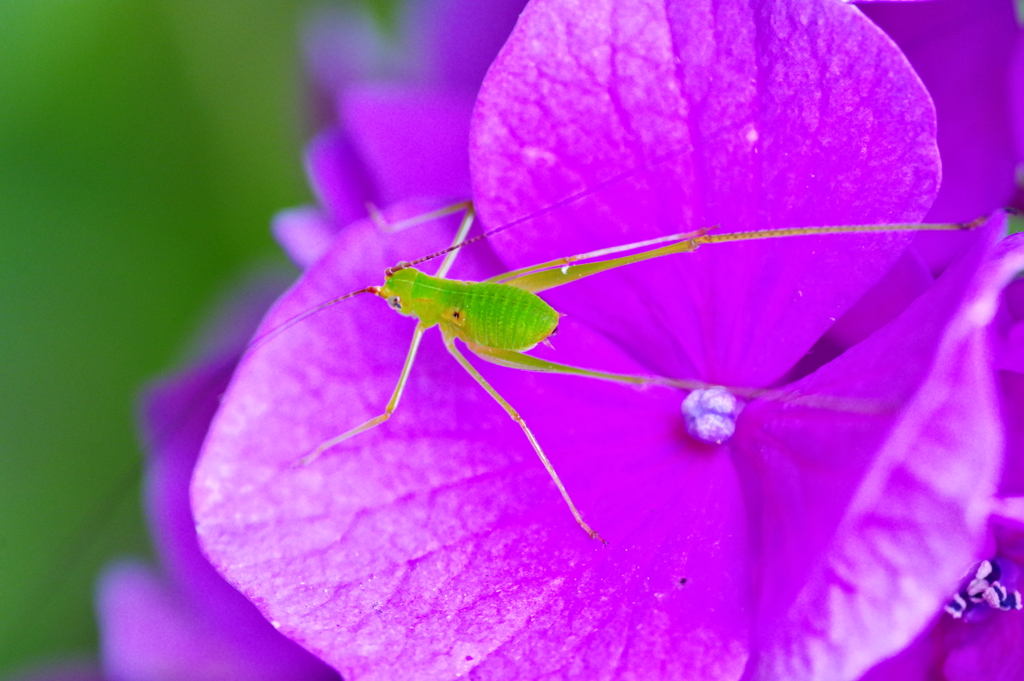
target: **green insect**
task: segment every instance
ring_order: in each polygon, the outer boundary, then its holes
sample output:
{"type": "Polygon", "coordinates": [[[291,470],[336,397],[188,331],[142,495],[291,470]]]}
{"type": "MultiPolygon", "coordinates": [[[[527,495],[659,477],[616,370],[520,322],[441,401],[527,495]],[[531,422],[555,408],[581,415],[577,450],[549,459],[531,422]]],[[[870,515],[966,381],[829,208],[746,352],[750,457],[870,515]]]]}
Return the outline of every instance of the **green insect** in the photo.
{"type": "Polygon", "coordinates": [[[397,409],[424,333],[436,325],[440,330],[446,348],[459,364],[488,392],[520,427],[547,470],[577,522],[591,538],[604,540],[586,523],[531,430],[515,408],[502,397],[472,365],[454,343],[457,338],[476,356],[491,363],[522,370],[582,376],[636,386],[657,385],[692,391],[714,387],[694,381],[603,372],[547,361],[525,353],[545,341],[557,330],[560,314],[536,294],[606,271],[660,257],[690,252],[705,244],[803,235],[910,230],[962,230],[975,228],[982,220],[960,224],[914,224],[808,227],[714,234],[706,230],[672,235],[561,258],[501,274],[481,282],[458,281],[445,278],[460,248],[497,230],[466,240],[475,215],[472,203],[466,202],[412,220],[419,222],[463,210],[464,216],[451,247],[408,264],[403,262],[386,270],[384,285],[366,287],[327,302],[292,319],[258,340],[257,344],[317,311],[358,294],[371,293],[383,298],[397,313],[418,319],[412,340],[394,391],[381,414],[325,442],[299,461],[302,466],[310,463],[329,448],[386,422],[397,409]],[[431,277],[413,266],[443,254],[444,259],[436,274],[431,277]],[[617,254],[638,251],[629,255],[617,254]]]}

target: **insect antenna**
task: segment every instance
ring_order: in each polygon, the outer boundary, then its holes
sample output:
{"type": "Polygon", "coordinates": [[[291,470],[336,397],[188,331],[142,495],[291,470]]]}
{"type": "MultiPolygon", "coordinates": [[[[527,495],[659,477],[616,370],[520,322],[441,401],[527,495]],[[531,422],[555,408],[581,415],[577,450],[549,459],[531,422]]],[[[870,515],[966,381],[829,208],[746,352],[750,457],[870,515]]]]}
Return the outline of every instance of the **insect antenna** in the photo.
{"type": "Polygon", "coordinates": [[[380,291],[380,286],[369,286],[322,303],[291,318],[264,334],[254,339],[249,345],[244,353],[243,358],[249,355],[256,349],[278,335],[306,318],[340,302],[360,294],[369,293],[376,293],[380,291]]]}

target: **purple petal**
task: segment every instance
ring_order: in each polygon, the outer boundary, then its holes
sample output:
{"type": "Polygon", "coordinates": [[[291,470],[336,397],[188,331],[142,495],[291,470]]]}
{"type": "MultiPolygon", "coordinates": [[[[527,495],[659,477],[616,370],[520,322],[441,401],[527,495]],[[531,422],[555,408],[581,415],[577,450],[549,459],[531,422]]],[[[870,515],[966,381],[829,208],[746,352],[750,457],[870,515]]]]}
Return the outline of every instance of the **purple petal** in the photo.
{"type": "Polygon", "coordinates": [[[1024,373],[1024,279],[1019,279],[1010,284],[1005,291],[1003,303],[993,337],[994,364],[1001,369],[1024,373]]]}
{"type": "Polygon", "coordinates": [[[812,678],[851,679],[912,641],[948,597],[981,546],[1002,459],[1002,425],[987,352],[987,325],[994,315],[1002,287],[1024,263],[1024,239],[997,240],[1005,231],[1005,216],[997,216],[976,236],[975,246],[897,320],[782,394],[787,400],[762,400],[748,406],[737,434],[737,453],[752,497],[761,501],[752,511],[759,527],[763,585],[759,600],[759,656],[754,663],[752,678],[812,678]],[[801,409],[799,394],[817,401],[801,409]],[[903,405],[898,413],[886,404],[903,405]]]}
{"type": "Polygon", "coordinates": [[[866,338],[872,333],[897,317],[919,296],[927,290],[934,281],[926,265],[914,249],[908,249],[878,284],[873,287],[829,329],[826,337],[844,348],[851,347],[866,338]]]}
{"type": "MultiPolygon", "coordinates": [[[[1014,168],[1018,157],[1014,152],[1010,82],[1011,54],[1020,31],[1013,13],[1013,3],[1000,0],[948,0],[943,2],[913,3],[874,3],[864,11],[896,41],[923,81],[935,103],[938,120],[938,140],[942,163],[942,183],[934,205],[927,217],[927,221],[969,220],[1009,204],[1014,194],[1014,168]]],[[[919,235],[915,243],[935,271],[939,271],[966,247],[964,235],[927,233],[919,235]]]]}
{"type": "Polygon", "coordinates": [[[831,327],[786,374],[778,383],[785,384],[798,380],[816,370],[894,319],[912,302],[932,285],[933,278],[928,268],[912,247],[906,250],[881,280],[871,288],[844,314],[831,327]]]}
{"type": "Polygon", "coordinates": [[[385,205],[404,199],[420,196],[443,196],[462,201],[470,195],[467,153],[470,115],[473,103],[471,95],[460,91],[420,90],[397,86],[363,84],[349,88],[339,103],[345,125],[378,190],[379,200],[385,205]]]}
{"type": "Polygon", "coordinates": [[[379,201],[367,171],[348,137],[339,130],[331,129],[320,134],[309,143],[306,152],[305,161],[308,178],[319,202],[338,225],[342,226],[366,216],[366,203],[379,201]]]}
{"type": "Polygon", "coordinates": [[[1000,371],[998,375],[1002,401],[1003,419],[1005,425],[1006,453],[1005,465],[999,491],[1001,496],[1024,496],[1024,373],[1009,371],[1000,371]]]}
{"type": "Polygon", "coordinates": [[[1024,672],[1024,619],[1017,611],[1002,613],[995,613],[979,622],[966,623],[941,614],[927,631],[899,654],[879,664],[862,677],[861,681],[1001,681],[1016,681],[1024,672]]]}
{"type": "MultiPolygon", "coordinates": [[[[148,568],[140,563],[123,563],[108,568],[99,583],[97,608],[102,632],[102,656],[105,674],[111,679],[188,679],[198,681],[226,679],[247,679],[271,681],[284,678],[299,679],[328,679],[337,677],[309,655],[308,664],[296,664],[294,659],[273,655],[281,649],[266,638],[240,639],[239,633],[208,617],[185,597],[167,585],[148,568]],[[270,642],[270,650],[262,646],[270,642]]],[[[289,643],[281,635],[276,635],[281,641],[289,643]]]]}
{"type": "Polygon", "coordinates": [[[402,52],[395,41],[382,34],[378,23],[365,11],[337,5],[319,7],[311,14],[303,29],[303,44],[307,74],[314,87],[314,97],[331,103],[345,87],[360,79],[394,77],[408,70],[409,55],[402,52]]]}
{"type": "MultiPolygon", "coordinates": [[[[744,506],[732,465],[720,449],[695,444],[682,433],[678,393],[665,390],[637,391],[583,379],[527,374],[484,365],[481,370],[530,423],[579,507],[611,544],[604,549],[577,526],[519,429],[444,351],[435,332],[427,334],[399,409],[389,422],[339,446],[305,469],[291,465],[318,444],[381,411],[399,373],[413,325],[370,296],[358,296],[260,342],[240,367],[210,433],[193,485],[193,502],[204,547],[216,566],[290,636],[325,658],[347,678],[447,678],[472,671],[480,678],[601,677],[737,678],[745,661],[750,581],[744,506]]],[[[442,246],[452,232],[427,224],[396,235],[381,235],[367,224],[352,226],[268,317],[265,329],[274,329],[297,312],[378,279],[383,267],[442,246]]],[[[560,360],[634,372],[637,365],[607,342],[569,319],[556,340],[560,360]]],[[[477,278],[499,266],[480,243],[460,253],[459,276],[477,278]]]]}
{"type": "MultiPolygon", "coordinates": [[[[756,10],[739,0],[701,9],[688,3],[653,0],[567,2],[539,0],[528,7],[484,83],[475,112],[471,152],[475,195],[481,216],[490,227],[525,221],[494,237],[499,253],[513,266],[664,234],[720,225],[723,232],[786,226],[915,220],[924,215],[938,186],[938,165],[931,100],[899,52],[855,8],[836,2],[773,2],[756,10]]],[[[583,283],[553,297],[567,313],[582,318],[626,347],[653,372],[744,385],[764,385],[779,377],[897,258],[907,238],[889,235],[798,239],[707,247],[702,253],[603,274],[601,284],[583,283]],[[640,305],[658,310],[653,316],[633,314],[640,305]]]]}
{"type": "MultiPolygon", "coordinates": [[[[942,642],[942,635],[937,626],[933,626],[896,655],[881,662],[862,676],[860,681],[929,681],[941,679],[940,670],[943,655],[942,642]]],[[[937,624],[943,623],[940,615],[937,624]]]]}
{"type": "MultiPolygon", "coordinates": [[[[942,645],[941,658],[943,678],[952,681],[1015,681],[1024,675],[1024,618],[1019,610],[1006,612],[990,611],[987,616],[971,622],[955,622],[947,618],[939,622],[938,631],[942,645]]],[[[1024,565],[1024,533],[1020,518],[1009,524],[998,518],[994,518],[992,525],[995,542],[1001,562],[1015,566],[1019,575],[1020,566],[1024,565]]],[[[1018,580],[1016,584],[1006,584],[1010,589],[1021,588],[1018,580]]]]}
{"type": "Polygon", "coordinates": [[[295,265],[302,269],[306,269],[327,251],[337,233],[339,225],[327,217],[320,209],[310,206],[283,210],[274,216],[271,229],[276,240],[295,265]]]}
{"type": "Polygon", "coordinates": [[[124,563],[108,567],[98,586],[97,607],[102,636],[104,670],[114,679],[177,678],[212,679],[222,663],[233,652],[229,647],[220,645],[216,630],[204,621],[176,594],[144,565],[137,563],[124,563]]]}
{"type": "Polygon", "coordinates": [[[950,636],[945,644],[950,648],[943,667],[944,679],[951,681],[1016,681],[1024,677],[1024,618],[1017,612],[997,614],[984,621],[971,625],[973,630],[956,632],[959,636],[950,636]]]}
{"type": "Polygon", "coordinates": [[[201,600],[205,595],[216,594],[237,605],[240,601],[234,591],[212,568],[199,549],[189,502],[188,487],[203,438],[219,402],[219,397],[227,387],[236,362],[235,356],[229,356],[217,361],[207,362],[153,386],[145,397],[143,407],[146,447],[150,452],[146,484],[147,512],[154,544],[164,567],[174,582],[201,600]]]}
{"type": "Polygon", "coordinates": [[[1000,496],[1024,496],[1024,279],[1018,278],[1006,287],[998,317],[999,327],[993,335],[993,345],[994,363],[998,371],[1006,440],[1006,459],[1000,489],[1000,496]]]}
{"type": "Polygon", "coordinates": [[[1011,320],[1015,323],[1024,321],[1024,279],[1019,278],[1007,286],[1005,293],[1005,298],[1008,312],[1011,320]]]}
{"type": "Polygon", "coordinates": [[[411,37],[421,41],[423,56],[429,63],[430,78],[441,86],[476,92],[488,68],[507,38],[526,2],[522,0],[490,0],[483,2],[476,0],[422,0],[412,4],[411,24],[416,30],[411,37]]]}
{"type": "MultiPolygon", "coordinates": [[[[182,669],[227,668],[235,671],[227,677],[263,679],[336,679],[334,672],[275,630],[243,596],[222,579],[202,554],[197,541],[188,492],[193,469],[207,429],[235,366],[235,355],[193,369],[150,390],[145,408],[151,454],[147,479],[147,507],[153,539],[172,584],[166,586],[141,568],[113,569],[100,591],[106,657],[116,670],[140,665],[152,674],[117,678],[149,678],[165,664],[173,663],[182,669]],[[152,609],[151,619],[142,615],[152,609]],[[153,621],[152,629],[141,625],[153,621]]],[[[171,674],[165,678],[203,678],[197,670],[194,675],[171,674]]]]}
{"type": "Polygon", "coordinates": [[[1010,96],[1013,127],[1013,136],[1015,144],[1016,161],[1024,161],[1024,35],[1018,35],[1014,47],[1010,69],[1010,96]]]}

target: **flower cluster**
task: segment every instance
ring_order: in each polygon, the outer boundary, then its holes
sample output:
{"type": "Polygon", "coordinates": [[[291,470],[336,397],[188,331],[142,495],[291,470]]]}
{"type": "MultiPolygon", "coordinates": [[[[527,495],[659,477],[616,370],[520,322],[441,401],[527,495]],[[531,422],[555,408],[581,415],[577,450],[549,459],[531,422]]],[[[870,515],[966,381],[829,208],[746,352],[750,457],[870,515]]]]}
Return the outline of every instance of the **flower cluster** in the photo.
{"type": "MultiPolygon", "coordinates": [[[[530,425],[588,522],[610,542],[606,547],[582,534],[518,427],[446,352],[435,333],[425,336],[398,411],[386,424],[346,441],[306,468],[293,463],[320,444],[382,412],[402,369],[413,325],[368,295],[331,306],[250,348],[227,385],[227,366],[204,370],[226,387],[191,481],[195,527],[208,560],[280,631],[348,678],[575,678],[768,679],[1013,678],[1024,665],[1018,576],[1024,563],[1024,284],[1024,236],[1007,236],[1007,215],[998,211],[972,233],[930,238],[897,233],[813,236],[706,245],[696,251],[618,269],[544,294],[563,317],[556,345],[537,354],[588,368],[748,388],[753,399],[740,406],[716,389],[689,399],[669,388],[637,390],[585,378],[479,369],[530,425]]],[[[364,81],[352,75],[368,48],[324,49],[326,28],[310,41],[314,79],[322,88],[326,130],[311,143],[306,161],[320,204],[279,215],[274,231],[305,274],[270,310],[258,336],[329,300],[380,281],[385,268],[447,246],[453,224],[437,220],[396,232],[365,216],[368,203],[390,219],[471,197],[492,237],[461,249],[452,276],[473,281],[556,257],[716,225],[723,233],[787,227],[972,219],[1013,199],[1010,117],[988,125],[1007,84],[994,84],[977,112],[954,81],[929,83],[932,41],[900,33],[904,16],[829,0],[724,0],[706,6],[680,0],[531,0],[495,59],[522,2],[435,1],[416,4],[409,35],[428,36],[406,54],[373,62],[390,80],[364,81]],[[984,174],[964,170],[979,158],[984,174]]],[[[179,393],[194,403],[201,370],[154,402],[153,421],[177,418],[179,393]]],[[[977,30],[1017,36],[1008,6],[977,30]]],[[[211,574],[181,574],[200,594],[228,587],[211,574]]],[[[209,400],[188,441],[193,454],[215,407],[209,400]]],[[[148,590],[146,577],[130,566],[112,574],[148,590]]],[[[169,477],[184,485],[191,462],[169,477]]]]}
{"type": "MultiPolygon", "coordinates": [[[[379,413],[394,387],[412,328],[370,299],[354,299],[302,322],[245,357],[212,428],[192,487],[199,533],[212,561],[290,635],[348,676],[388,678],[413,668],[421,677],[494,676],[854,678],[910,643],[952,596],[965,570],[982,558],[1003,457],[1005,420],[990,358],[990,337],[1004,286],[1024,263],[1018,241],[1001,241],[1006,218],[997,215],[975,234],[934,284],[920,260],[906,255],[907,238],[892,235],[823,237],[724,245],[616,271],[552,292],[548,299],[565,314],[555,358],[596,368],[773,389],[745,406],[732,437],[717,445],[696,442],[681,428],[678,392],[633,391],[576,378],[487,371],[488,379],[531,425],[586,517],[611,543],[605,550],[581,534],[517,429],[428,335],[399,410],[389,423],[341,445],[308,469],[290,464],[327,439],[379,413]],[[900,305],[857,313],[857,300],[893,285],[891,271],[918,284],[900,305]],[[812,371],[799,360],[849,311],[832,340],[837,357],[812,371]]],[[[557,256],[713,224],[728,232],[800,225],[914,221],[925,216],[939,187],[932,101],[903,56],[857,9],[837,3],[721,3],[712,9],[641,0],[593,3],[538,0],[529,4],[478,93],[468,140],[473,199],[487,227],[512,227],[458,255],[455,276],[474,280],[557,256]]],[[[266,330],[325,300],[378,281],[384,267],[442,247],[451,232],[438,223],[390,234],[365,219],[342,230],[263,323],[266,330]]],[[[423,158],[412,148],[388,158],[416,168],[423,158]]],[[[384,202],[431,192],[426,184],[384,202]]],[[[434,148],[440,168],[453,160],[434,148]]]]}

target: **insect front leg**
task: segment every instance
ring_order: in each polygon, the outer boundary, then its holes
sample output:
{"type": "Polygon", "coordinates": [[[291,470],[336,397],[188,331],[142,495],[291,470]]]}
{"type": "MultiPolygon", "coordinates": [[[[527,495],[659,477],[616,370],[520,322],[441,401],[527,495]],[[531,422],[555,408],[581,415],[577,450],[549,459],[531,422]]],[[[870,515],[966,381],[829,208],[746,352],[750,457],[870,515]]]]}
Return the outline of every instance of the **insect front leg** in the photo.
{"type": "Polygon", "coordinates": [[[581,527],[591,538],[600,540],[604,544],[608,543],[583,520],[582,516],[574,504],[551,463],[544,453],[535,437],[523,419],[513,407],[493,388],[456,347],[454,343],[454,337],[445,332],[444,337],[445,345],[451,354],[463,367],[505,410],[514,421],[518,423],[557,487],[574,517],[581,527]]]}
{"type": "Polygon", "coordinates": [[[396,409],[404,389],[424,332],[429,328],[421,324],[417,324],[402,370],[395,388],[391,397],[387,404],[383,413],[340,435],[323,442],[312,452],[299,460],[296,465],[304,466],[309,464],[321,455],[326,450],[348,439],[373,428],[389,419],[396,409]]]}

